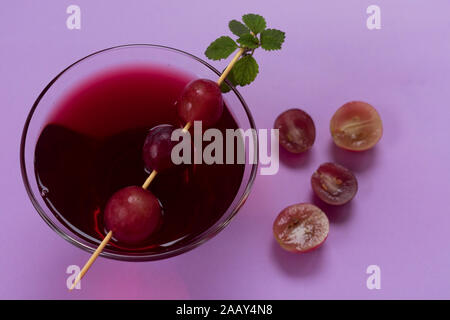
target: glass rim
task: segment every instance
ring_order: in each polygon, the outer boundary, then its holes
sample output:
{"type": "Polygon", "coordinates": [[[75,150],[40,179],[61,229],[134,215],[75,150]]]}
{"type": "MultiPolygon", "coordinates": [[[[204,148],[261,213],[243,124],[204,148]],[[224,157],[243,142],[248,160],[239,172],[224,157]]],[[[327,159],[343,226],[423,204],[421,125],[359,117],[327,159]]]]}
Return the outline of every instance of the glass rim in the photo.
{"type": "MultiPolygon", "coordinates": [[[[61,236],[65,240],[79,248],[90,253],[94,252],[99,243],[93,247],[81,242],[65,232],[50,219],[45,211],[39,204],[31,187],[27,171],[25,160],[25,149],[29,127],[34,114],[40,102],[46,93],[61,76],[80,63],[89,58],[115,49],[137,47],[147,47],[168,50],[198,61],[220,77],[221,72],[204,60],[192,54],[182,50],[167,46],[154,44],[140,43],[113,46],[96,51],[74,62],[65,68],[52,79],[39,94],[28,113],[22,132],[20,143],[20,165],[22,178],[25,188],[34,208],[51,229],[61,236]]],[[[124,254],[105,251],[100,252],[100,256],[112,259],[124,261],[147,261],[158,260],[172,257],[191,250],[195,248],[216,235],[228,225],[235,216],[247,199],[256,177],[259,160],[259,151],[258,138],[255,133],[253,136],[254,157],[249,178],[242,195],[224,221],[217,225],[215,224],[195,237],[193,241],[173,250],[161,253],[128,255],[124,254]]],[[[251,129],[256,130],[256,126],[252,115],[244,99],[232,83],[225,79],[225,81],[234,93],[243,107],[249,122],[251,129]]],[[[236,195],[233,202],[236,200],[236,195]]]]}

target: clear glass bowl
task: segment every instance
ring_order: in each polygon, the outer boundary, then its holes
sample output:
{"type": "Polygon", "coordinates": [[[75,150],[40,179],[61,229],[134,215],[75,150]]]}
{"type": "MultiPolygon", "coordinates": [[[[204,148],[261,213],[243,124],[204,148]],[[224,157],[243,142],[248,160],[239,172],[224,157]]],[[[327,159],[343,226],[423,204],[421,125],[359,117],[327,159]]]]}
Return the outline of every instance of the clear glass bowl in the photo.
{"type": "MultiPolygon", "coordinates": [[[[165,67],[187,72],[201,78],[217,79],[220,75],[219,71],[201,59],[184,51],[164,46],[148,44],[133,44],[113,47],[96,52],[81,59],[69,66],[56,76],[43,90],[33,105],[26,120],[22,135],[20,151],[21,169],[25,187],[31,201],[38,213],[51,228],[66,240],[78,247],[92,253],[101,241],[92,243],[86,240],[60,222],[47,206],[42,197],[34,173],[34,155],[36,143],[49,115],[55,107],[57,102],[79,83],[93,75],[106,70],[128,64],[144,64],[161,65],[165,67]]],[[[177,255],[192,249],[211,238],[228,225],[244,203],[248,196],[257,172],[258,149],[257,136],[253,135],[252,140],[255,163],[246,163],[242,181],[239,189],[232,203],[220,219],[208,229],[194,237],[180,247],[160,253],[126,253],[115,251],[113,247],[106,247],[100,256],[114,259],[130,261],[145,261],[162,259],[177,255]]],[[[255,124],[249,109],[241,95],[231,84],[227,82],[232,90],[224,95],[228,108],[241,129],[255,129],[255,124]]]]}

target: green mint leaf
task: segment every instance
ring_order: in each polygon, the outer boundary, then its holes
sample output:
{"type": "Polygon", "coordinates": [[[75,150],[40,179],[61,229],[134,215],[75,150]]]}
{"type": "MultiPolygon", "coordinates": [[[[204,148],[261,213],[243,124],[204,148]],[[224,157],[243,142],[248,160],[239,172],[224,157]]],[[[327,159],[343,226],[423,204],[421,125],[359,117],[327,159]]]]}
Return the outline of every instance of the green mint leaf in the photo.
{"type": "Polygon", "coordinates": [[[236,50],[238,46],[234,40],[227,36],[222,36],[211,43],[208,47],[205,52],[205,54],[209,59],[214,60],[219,60],[227,58],[232,52],[236,50]]]}
{"type": "Polygon", "coordinates": [[[263,31],[262,31],[260,36],[261,40],[261,47],[266,50],[270,51],[271,50],[277,50],[281,49],[281,46],[285,39],[285,33],[279,30],[275,29],[267,29],[263,31]]]}
{"type": "MultiPolygon", "coordinates": [[[[231,88],[227,83],[223,82],[222,82],[220,86],[222,93],[226,93],[230,91],[231,89],[231,88]]],[[[237,85],[236,81],[233,74],[232,69],[231,71],[226,78],[229,82],[235,86],[237,85]]]]}
{"type": "Polygon", "coordinates": [[[222,93],[227,93],[232,90],[231,89],[225,82],[224,82],[222,82],[220,86],[220,89],[222,93]]]}
{"type": "Polygon", "coordinates": [[[242,35],[250,33],[250,30],[245,25],[240,22],[236,20],[231,20],[229,23],[229,28],[233,34],[234,34],[239,37],[243,36],[242,35]]]}
{"type": "Polygon", "coordinates": [[[256,77],[259,71],[258,65],[255,59],[251,55],[247,55],[238,60],[231,71],[235,80],[237,85],[244,86],[250,84],[256,77]]]}
{"type": "Polygon", "coordinates": [[[241,36],[237,41],[240,44],[244,47],[252,49],[256,49],[259,45],[258,39],[253,36],[253,35],[249,33],[241,36]]]}
{"type": "Polygon", "coordinates": [[[263,31],[266,27],[266,23],[265,19],[261,16],[256,14],[247,14],[242,17],[242,19],[245,24],[255,35],[263,31]]]}

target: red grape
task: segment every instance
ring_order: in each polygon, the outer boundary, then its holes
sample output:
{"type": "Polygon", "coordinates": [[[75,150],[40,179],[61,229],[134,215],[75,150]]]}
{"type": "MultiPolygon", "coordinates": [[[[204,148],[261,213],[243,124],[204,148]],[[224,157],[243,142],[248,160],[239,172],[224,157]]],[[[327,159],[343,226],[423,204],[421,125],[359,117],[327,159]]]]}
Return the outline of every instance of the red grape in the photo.
{"type": "Polygon", "coordinates": [[[337,146],[347,150],[358,151],[363,151],[371,148],[380,140],[383,131],[381,118],[375,108],[367,103],[358,101],[354,101],[345,104],[336,111],[330,122],[330,130],[334,141],[337,146]]]}
{"type": "Polygon", "coordinates": [[[187,123],[195,121],[202,121],[202,125],[208,127],[214,125],[220,118],[222,114],[224,102],[220,88],[216,82],[206,79],[197,79],[187,84],[182,93],[177,105],[180,118],[187,123]]]}
{"type": "Polygon", "coordinates": [[[147,169],[151,171],[152,170],[156,170],[157,172],[161,172],[174,166],[174,164],[171,159],[171,153],[173,148],[178,142],[170,140],[172,133],[175,129],[175,127],[171,125],[160,125],[151,129],[148,134],[145,141],[143,148],[143,160],[147,169]]]}
{"type": "Polygon", "coordinates": [[[311,148],[314,143],[316,134],[314,122],[311,117],[304,111],[299,109],[290,109],[280,114],[275,121],[274,128],[279,130],[279,134],[280,144],[288,151],[294,153],[301,153],[311,148]]]}
{"type": "Polygon", "coordinates": [[[324,202],[331,205],[342,205],[353,199],[357,192],[358,186],[356,178],[350,170],[340,165],[333,163],[324,163],[314,172],[311,178],[311,185],[316,195],[324,202]]]}
{"type": "Polygon", "coordinates": [[[157,230],[160,225],[162,217],[160,204],[155,196],[149,191],[137,186],[131,186],[119,190],[111,196],[106,205],[104,212],[104,221],[107,229],[112,231],[114,239],[127,244],[136,244],[146,239],[157,230]]]}
{"type": "Polygon", "coordinates": [[[327,238],[329,230],[329,222],[327,217],[324,212],[314,205],[305,203],[292,205],[282,210],[275,220],[273,226],[273,232],[275,238],[282,248],[288,251],[302,253],[310,251],[321,245],[327,238]]]}

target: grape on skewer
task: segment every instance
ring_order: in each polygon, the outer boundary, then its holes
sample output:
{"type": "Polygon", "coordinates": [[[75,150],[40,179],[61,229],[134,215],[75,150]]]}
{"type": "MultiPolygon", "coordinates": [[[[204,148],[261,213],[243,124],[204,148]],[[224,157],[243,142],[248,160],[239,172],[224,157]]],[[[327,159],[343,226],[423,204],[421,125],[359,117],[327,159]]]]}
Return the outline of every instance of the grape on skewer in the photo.
{"type": "Polygon", "coordinates": [[[145,140],[142,152],[142,158],[145,164],[146,169],[150,171],[155,170],[159,172],[172,168],[174,164],[171,160],[171,154],[173,147],[178,143],[171,140],[172,133],[177,129],[174,126],[166,124],[162,125],[159,125],[151,129],[148,134],[145,140]]]}
{"type": "Polygon", "coordinates": [[[108,230],[112,231],[114,238],[123,243],[132,244],[138,243],[144,240],[157,230],[161,223],[162,214],[160,205],[157,198],[149,191],[137,186],[131,186],[119,190],[111,196],[105,207],[104,216],[105,225],[108,230]]]}
{"type": "Polygon", "coordinates": [[[177,108],[179,117],[186,123],[191,123],[194,121],[202,121],[202,125],[209,127],[218,121],[222,114],[223,108],[223,100],[220,88],[217,83],[207,79],[196,79],[198,80],[191,81],[184,89],[181,95],[177,108]]]}

